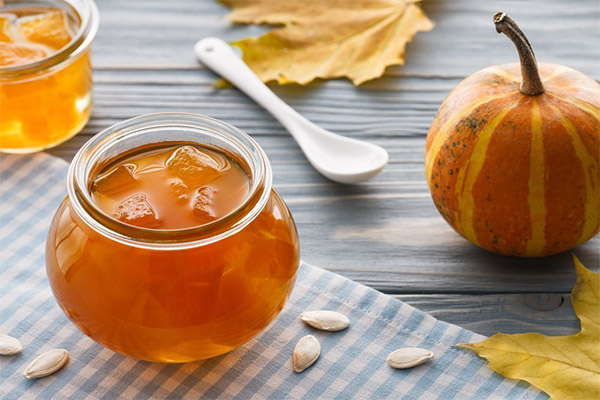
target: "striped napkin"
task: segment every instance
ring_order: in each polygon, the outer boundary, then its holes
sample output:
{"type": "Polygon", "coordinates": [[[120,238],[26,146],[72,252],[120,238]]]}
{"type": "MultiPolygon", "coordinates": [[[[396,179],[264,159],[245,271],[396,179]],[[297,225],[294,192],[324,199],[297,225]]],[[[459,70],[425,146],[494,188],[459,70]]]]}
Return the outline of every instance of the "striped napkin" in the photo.
{"type": "Polygon", "coordinates": [[[455,343],[480,340],[484,338],[462,328],[438,320],[399,301],[340,276],[304,263],[300,267],[298,280],[289,302],[273,324],[256,338],[231,353],[201,362],[182,364],[163,364],[137,361],[105,349],[88,338],[69,322],[55,302],[45,276],[44,248],[47,230],[56,208],[65,195],[67,163],[45,154],[0,157],[0,333],[17,337],[25,347],[20,355],[0,357],[0,398],[79,399],[187,398],[222,399],[384,399],[547,399],[546,395],[523,383],[505,379],[488,368],[483,361],[469,352],[453,347],[455,343]],[[25,367],[35,356],[54,348],[68,349],[71,357],[68,366],[51,377],[30,381],[21,376],[25,367]],[[336,333],[318,332],[300,322],[298,316],[302,311],[318,309],[339,310],[351,319],[350,329],[336,333]],[[291,355],[296,342],[305,334],[314,334],[322,344],[322,354],[316,364],[300,374],[292,372],[291,355]],[[435,352],[435,360],[409,370],[395,370],[386,365],[386,357],[392,351],[402,347],[423,347],[435,352]]]}

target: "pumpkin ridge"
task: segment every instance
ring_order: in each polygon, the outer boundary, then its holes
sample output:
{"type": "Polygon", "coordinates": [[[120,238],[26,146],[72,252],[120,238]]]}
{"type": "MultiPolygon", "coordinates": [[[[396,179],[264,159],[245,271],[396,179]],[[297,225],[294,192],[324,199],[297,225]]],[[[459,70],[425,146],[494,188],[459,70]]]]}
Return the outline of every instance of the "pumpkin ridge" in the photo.
{"type": "Polygon", "coordinates": [[[498,126],[509,112],[517,106],[519,102],[515,101],[505,108],[490,121],[486,127],[477,133],[477,141],[473,150],[466,164],[466,167],[460,170],[457,180],[456,189],[458,215],[456,219],[458,225],[463,235],[470,241],[476,244],[479,244],[474,228],[473,220],[474,216],[474,206],[473,187],[477,179],[485,161],[488,146],[493,133],[498,126]]]}
{"type": "Polygon", "coordinates": [[[498,66],[492,66],[482,70],[482,72],[484,71],[495,75],[510,81],[516,82],[520,82],[520,77],[509,72],[505,69],[501,68],[498,66]]]}
{"type": "Polygon", "coordinates": [[[545,192],[544,188],[545,166],[542,129],[542,118],[540,108],[535,98],[532,102],[531,135],[530,163],[529,180],[528,184],[529,188],[528,199],[532,232],[531,237],[526,244],[526,256],[535,256],[541,254],[546,244],[545,235],[545,220],[547,212],[545,204],[545,192]]]}
{"type": "Polygon", "coordinates": [[[598,191],[593,189],[598,187],[598,176],[592,172],[597,168],[595,161],[588,152],[579,135],[576,128],[570,120],[563,115],[555,105],[550,105],[561,122],[565,130],[571,138],[575,151],[577,157],[580,161],[585,177],[586,199],[584,209],[585,220],[580,237],[577,243],[581,243],[592,236],[597,226],[596,222],[598,219],[599,212],[598,207],[600,200],[598,195],[598,191]]]}
{"type": "MultiPolygon", "coordinates": [[[[519,94],[518,105],[510,111],[495,129],[490,140],[483,165],[475,182],[472,190],[474,202],[473,227],[480,246],[494,252],[510,255],[525,255],[526,245],[532,234],[532,226],[530,216],[530,208],[528,200],[531,140],[531,125],[533,97],[525,97],[519,94]]],[[[505,104],[500,109],[506,108],[505,104]]]]}
{"type": "MultiPolygon", "coordinates": [[[[564,115],[568,117],[573,125],[577,127],[577,132],[589,155],[594,159],[597,165],[600,161],[600,151],[598,138],[596,138],[589,132],[600,132],[600,113],[598,114],[598,118],[584,110],[577,104],[556,98],[547,98],[549,102],[544,101],[544,104],[554,104],[560,111],[564,115]]],[[[550,110],[550,114],[554,114],[555,110],[550,110]]]]}
{"type": "Polygon", "coordinates": [[[488,103],[506,96],[506,93],[500,93],[498,94],[490,95],[473,102],[459,111],[461,112],[456,112],[452,117],[445,121],[443,125],[439,129],[433,140],[430,147],[427,152],[425,159],[426,177],[429,185],[430,183],[433,165],[439,153],[447,139],[451,128],[452,128],[462,119],[480,107],[488,103]]]}
{"type": "Polygon", "coordinates": [[[568,73],[573,71],[572,69],[563,65],[561,65],[555,64],[555,66],[554,70],[543,78],[544,81],[549,82],[554,79],[557,78],[565,73],[568,73]]]}
{"type": "Polygon", "coordinates": [[[481,89],[481,82],[489,82],[489,84],[492,89],[488,96],[490,96],[502,93],[508,96],[516,92],[520,92],[518,88],[520,81],[516,75],[507,68],[510,64],[505,64],[503,65],[487,67],[475,73],[461,82],[454,90],[454,96],[461,96],[464,92],[467,96],[474,88],[481,89]],[[509,87],[513,84],[513,88],[509,87]]]}
{"type": "Polygon", "coordinates": [[[576,100],[571,100],[563,97],[554,93],[550,92],[548,95],[555,98],[559,100],[570,104],[582,110],[589,114],[596,119],[600,121],[600,108],[595,107],[595,106],[587,101],[578,99],[576,100]]]}

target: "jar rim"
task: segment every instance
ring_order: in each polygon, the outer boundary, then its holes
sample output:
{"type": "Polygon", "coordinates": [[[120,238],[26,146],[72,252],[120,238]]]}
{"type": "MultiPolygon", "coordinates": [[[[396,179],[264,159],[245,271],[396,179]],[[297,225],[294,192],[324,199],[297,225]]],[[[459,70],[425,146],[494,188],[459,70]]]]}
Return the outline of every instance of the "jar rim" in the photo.
{"type": "Polygon", "coordinates": [[[19,77],[25,75],[29,75],[48,70],[55,66],[74,59],[79,56],[89,48],[97,33],[99,25],[99,12],[94,0],[60,0],[66,3],[76,11],[81,21],[78,31],[71,41],[64,47],[49,56],[33,62],[21,65],[5,67],[0,67],[0,73],[2,78],[6,78],[19,77]]]}
{"type": "MultiPolygon", "coordinates": [[[[263,149],[245,132],[227,123],[210,117],[189,113],[165,112],[140,116],[120,122],[98,133],[85,143],[76,154],[69,168],[67,180],[68,197],[76,214],[90,228],[108,238],[127,245],[144,248],[172,250],[202,246],[222,240],[240,231],[254,220],[262,211],[269,200],[272,187],[272,173],[270,163],[263,149]],[[249,164],[251,179],[249,193],[244,200],[237,208],[221,218],[202,225],[177,229],[157,229],[134,226],[118,220],[106,213],[94,202],[89,189],[90,183],[98,169],[99,160],[114,147],[137,137],[148,137],[148,132],[159,133],[170,129],[186,129],[199,135],[209,132],[216,138],[234,146],[241,154],[235,154],[249,164]]],[[[152,141],[143,144],[158,144],[177,141],[167,140],[152,141]]],[[[119,155],[107,158],[111,160],[119,155]]]]}

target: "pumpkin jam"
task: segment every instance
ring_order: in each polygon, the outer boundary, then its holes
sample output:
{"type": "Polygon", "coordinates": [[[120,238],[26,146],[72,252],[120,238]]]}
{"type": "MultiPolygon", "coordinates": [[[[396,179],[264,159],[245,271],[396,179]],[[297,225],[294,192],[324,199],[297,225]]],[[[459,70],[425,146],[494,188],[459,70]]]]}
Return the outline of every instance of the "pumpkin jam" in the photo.
{"type": "MultiPolygon", "coordinates": [[[[68,200],[59,207],[49,234],[47,248],[47,270],[52,289],[62,309],[83,332],[98,342],[118,352],[140,359],[163,362],[186,362],[217,356],[236,348],[263,330],[282,309],[292,289],[299,260],[298,240],[293,220],[286,206],[276,192],[271,191],[270,197],[261,212],[240,230],[214,241],[180,248],[156,248],[151,245],[138,247],[120,243],[93,230],[74,212],[68,200]]],[[[232,230],[228,217],[245,211],[244,204],[253,194],[249,192],[252,180],[246,164],[218,150],[185,143],[168,143],[143,146],[102,164],[89,185],[93,202],[106,214],[125,223],[121,232],[134,239],[139,226],[157,234],[188,228],[232,230]]]]}
{"type": "Polygon", "coordinates": [[[160,229],[179,229],[192,227],[208,223],[229,214],[242,204],[249,192],[249,177],[237,162],[223,153],[190,145],[150,150],[119,160],[96,177],[92,185],[92,195],[95,202],[104,212],[123,222],[136,226],[160,229]]]}
{"type": "Polygon", "coordinates": [[[92,85],[89,49],[73,60],[66,60],[55,66],[39,72],[7,73],[8,69],[16,67],[26,67],[55,55],[65,49],[74,37],[79,28],[79,19],[58,8],[43,7],[9,8],[0,7],[0,102],[2,106],[2,116],[0,120],[0,151],[22,153],[35,151],[54,146],[66,140],[82,129],[89,117],[91,106],[91,91],[92,85]]]}

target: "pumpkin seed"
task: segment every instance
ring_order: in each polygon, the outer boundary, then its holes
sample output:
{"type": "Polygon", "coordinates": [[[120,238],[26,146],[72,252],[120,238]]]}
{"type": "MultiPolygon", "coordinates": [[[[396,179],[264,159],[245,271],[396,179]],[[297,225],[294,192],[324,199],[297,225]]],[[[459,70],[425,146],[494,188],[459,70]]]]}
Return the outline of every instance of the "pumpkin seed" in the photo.
{"type": "Polygon", "coordinates": [[[428,350],[420,348],[404,348],[395,351],[389,354],[387,358],[387,362],[391,367],[399,369],[411,368],[415,366],[419,365],[433,358],[434,357],[434,353],[428,350]]]}
{"type": "Polygon", "coordinates": [[[12,355],[17,354],[21,352],[23,348],[20,342],[16,338],[6,335],[0,335],[0,355],[12,355]]]}
{"type": "Polygon", "coordinates": [[[301,372],[315,363],[319,356],[321,351],[321,347],[319,342],[313,335],[309,335],[302,337],[296,345],[293,354],[293,370],[298,373],[301,372]]]}
{"type": "Polygon", "coordinates": [[[29,363],[29,364],[25,370],[24,375],[27,379],[32,379],[44,377],[50,375],[59,370],[65,365],[68,360],[69,356],[68,352],[63,349],[54,349],[42,354],[29,363]]]}
{"type": "Polygon", "coordinates": [[[325,310],[320,310],[316,311],[303,312],[300,316],[301,320],[308,325],[320,330],[331,331],[338,331],[348,328],[350,321],[346,316],[338,312],[325,310]]]}

